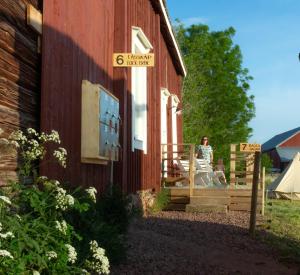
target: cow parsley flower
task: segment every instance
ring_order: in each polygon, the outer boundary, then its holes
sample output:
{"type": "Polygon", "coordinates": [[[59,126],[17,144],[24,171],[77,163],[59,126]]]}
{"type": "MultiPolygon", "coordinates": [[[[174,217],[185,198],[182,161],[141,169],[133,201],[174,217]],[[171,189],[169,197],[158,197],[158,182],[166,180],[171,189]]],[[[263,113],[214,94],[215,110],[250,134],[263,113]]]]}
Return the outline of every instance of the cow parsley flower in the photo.
{"type": "Polygon", "coordinates": [[[75,262],[77,258],[77,253],[74,247],[69,244],[65,244],[65,245],[68,250],[68,261],[71,263],[75,263],[75,262]]]}
{"type": "Polygon", "coordinates": [[[47,134],[43,132],[42,132],[38,138],[42,143],[51,141],[55,143],[59,144],[61,143],[59,135],[57,131],[53,130],[52,129],[51,134],[47,134]]]}
{"type": "Polygon", "coordinates": [[[49,260],[56,259],[57,257],[57,253],[54,251],[48,251],[47,253],[46,251],[46,255],[48,259],[49,260]]]}
{"type": "Polygon", "coordinates": [[[10,205],[11,205],[11,202],[9,198],[5,196],[0,196],[0,200],[1,200],[10,205]]]}
{"type": "Polygon", "coordinates": [[[0,238],[5,239],[9,238],[13,238],[14,236],[14,234],[13,233],[9,231],[10,232],[4,233],[0,233],[0,238]]]}
{"type": "Polygon", "coordinates": [[[97,241],[94,240],[90,242],[90,249],[92,253],[92,258],[94,259],[90,262],[89,263],[89,267],[94,271],[100,274],[109,274],[110,271],[109,270],[110,266],[108,258],[105,255],[105,251],[103,248],[99,247],[97,241]]]}
{"type": "Polygon", "coordinates": [[[20,146],[18,142],[14,140],[12,140],[11,139],[10,144],[16,148],[19,148],[20,146]]]}
{"type": "Polygon", "coordinates": [[[65,220],[61,221],[63,222],[55,221],[56,226],[55,224],[55,227],[56,229],[65,235],[66,235],[67,229],[68,228],[67,224],[65,220]]]}
{"type": "Polygon", "coordinates": [[[33,271],[32,275],[40,275],[39,271],[33,270],[33,271]]]}
{"type": "Polygon", "coordinates": [[[13,259],[13,257],[9,251],[5,250],[0,250],[0,257],[7,257],[13,259]]]}
{"type": "Polygon", "coordinates": [[[90,198],[95,202],[96,202],[96,195],[97,191],[94,187],[90,187],[85,190],[90,198]]]}
{"type": "Polygon", "coordinates": [[[56,200],[57,204],[56,205],[56,209],[60,209],[65,210],[69,207],[74,205],[74,199],[71,195],[67,194],[66,196],[66,190],[60,187],[57,187],[56,189],[57,193],[56,196],[56,200]]]}
{"type": "Polygon", "coordinates": [[[31,128],[28,128],[27,131],[27,133],[33,135],[37,136],[38,134],[35,129],[31,128]]]}
{"type": "Polygon", "coordinates": [[[53,155],[57,160],[62,167],[66,168],[66,160],[67,152],[65,148],[59,147],[58,150],[54,150],[53,155]]]}
{"type": "Polygon", "coordinates": [[[27,137],[25,136],[21,130],[17,130],[17,131],[12,132],[10,136],[9,137],[10,140],[13,140],[19,142],[21,144],[25,144],[26,140],[27,142],[27,137]]]}

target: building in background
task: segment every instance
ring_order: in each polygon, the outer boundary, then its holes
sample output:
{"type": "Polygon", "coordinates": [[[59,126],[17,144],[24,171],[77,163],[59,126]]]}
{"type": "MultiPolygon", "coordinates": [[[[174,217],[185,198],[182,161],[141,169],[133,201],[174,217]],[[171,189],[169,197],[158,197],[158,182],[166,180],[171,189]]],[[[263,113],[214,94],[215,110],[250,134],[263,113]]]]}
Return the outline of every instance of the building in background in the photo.
{"type": "Polygon", "coordinates": [[[273,168],[279,169],[281,172],[285,168],[294,157],[297,152],[300,152],[300,127],[296,128],[277,135],[273,137],[262,145],[262,152],[267,153],[270,157],[273,163],[273,168]]]}
{"type": "MultiPolygon", "coordinates": [[[[161,152],[161,143],[181,143],[183,138],[182,133],[182,119],[176,111],[182,100],[181,91],[183,78],[186,74],[185,66],[172,30],[164,2],[160,0],[88,0],[66,0],[62,1],[46,0],[13,0],[1,1],[0,50],[0,127],[4,129],[6,135],[17,129],[31,127],[47,132],[57,130],[61,136],[62,144],[68,151],[68,161],[66,170],[50,162],[42,164],[41,174],[75,185],[94,186],[99,190],[103,190],[110,180],[120,185],[125,192],[133,192],[143,189],[160,189],[161,152]],[[153,53],[155,57],[155,67],[113,67],[112,57],[114,53],[153,53]],[[28,4],[40,11],[42,25],[39,31],[28,26],[28,4]],[[92,143],[96,145],[94,152],[95,158],[87,158],[82,156],[83,143],[87,146],[92,143]],[[92,129],[82,131],[84,122],[89,121],[89,114],[94,114],[90,124],[92,129]],[[85,90],[89,96],[94,92],[100,97],[93,101],[83,96],[85,90]],[[113,149],[118,151],[112,168],[111,156],[113,149]],[[112,109],[107,109],[106,100],[112,104],[112,109]],[[97,135],[89,134],[93,131],[97,131],[97,135]]],[[[7,179],[16,176],[17,158],[5,157],[0,159],[1,167],[1,177],[7,179]]]]}

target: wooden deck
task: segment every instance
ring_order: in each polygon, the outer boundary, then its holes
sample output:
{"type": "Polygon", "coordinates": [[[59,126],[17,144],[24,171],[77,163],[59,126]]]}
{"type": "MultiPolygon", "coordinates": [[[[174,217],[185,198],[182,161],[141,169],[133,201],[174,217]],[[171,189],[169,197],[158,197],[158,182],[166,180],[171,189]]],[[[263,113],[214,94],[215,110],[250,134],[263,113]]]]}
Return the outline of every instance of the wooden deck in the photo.
{"type": "MultiPolygon", "coordinates": [[[[193,188],[191,196],[190,195],[190,187],[173,187],[171,188],[166,188],[169,192],[170,202],[166,209],[168,210],[191,211],[201,211],[201,208],[204,212],[211,211],[223,212],[232,211],[250,211],[251,205],[251,198],[252,190],[250,189],[211,188],[212,189],[204,188],[193,188]]],[[[257,211],[261,213],[262,207],[262,197],[263,193],[262,190],[259,190],[258,195],[258,200],[257,211]]]]}

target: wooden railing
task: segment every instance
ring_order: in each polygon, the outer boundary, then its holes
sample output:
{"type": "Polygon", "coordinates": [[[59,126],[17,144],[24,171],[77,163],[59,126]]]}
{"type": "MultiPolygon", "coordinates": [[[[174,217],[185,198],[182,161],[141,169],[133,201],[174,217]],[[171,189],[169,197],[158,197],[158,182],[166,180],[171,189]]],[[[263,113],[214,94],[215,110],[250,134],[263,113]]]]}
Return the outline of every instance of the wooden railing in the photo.
{"type": "Polygon", "coordinates": [[[176,186],[177,184],[181,185],[185,187],[189,187],[190,191],[190,195],[192,195],[192,191],[194,187],[195,163],[194,161],[195,157],[195,144],[188,144],[182,143],[180,144],[162,144],[161,148],[162,164],[161,176],[164,187],[172,186],[176,186]],[[180,169],[180,165],[179,161],[186,161],[189,167],[184,167],[187,169],[180,169]]]}

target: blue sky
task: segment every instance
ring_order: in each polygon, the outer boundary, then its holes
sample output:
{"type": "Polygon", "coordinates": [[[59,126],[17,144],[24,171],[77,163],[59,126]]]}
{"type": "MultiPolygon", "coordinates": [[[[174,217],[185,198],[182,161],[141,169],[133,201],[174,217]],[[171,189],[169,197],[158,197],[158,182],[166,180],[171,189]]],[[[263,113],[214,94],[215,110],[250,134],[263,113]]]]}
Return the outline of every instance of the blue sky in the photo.
{"type": "Polygon", "coordinates": [[[211,30],[222,30],[230,26],[234,27],[236,31],[234,42],[240,46],[243,56],[243,64],[250,72],[254,79],[251,83],[250,93],[255,96],[256,116],[249,124],[254,130],[250,142],[263,143],[273,136],[280,133],[300,126],[300,63],[297,56],[300,51],[300,0],[194,0],[166,0],[171,20],[178,18],[187,25],[202,23],[207,24],[211,30]]]}

